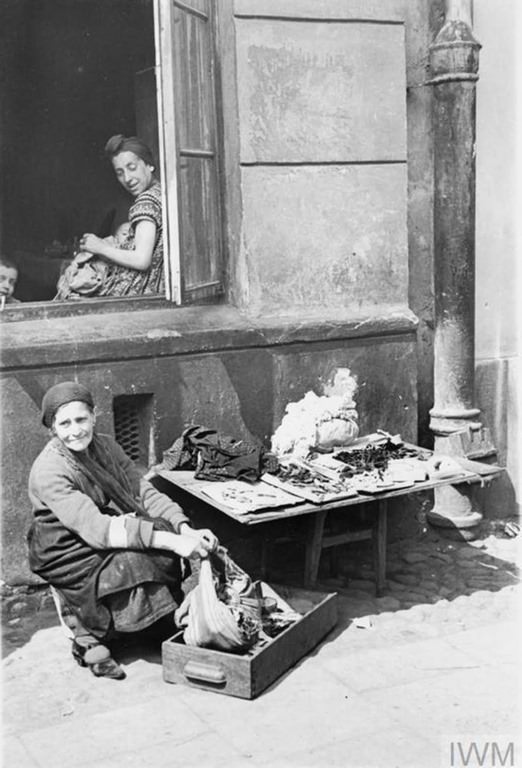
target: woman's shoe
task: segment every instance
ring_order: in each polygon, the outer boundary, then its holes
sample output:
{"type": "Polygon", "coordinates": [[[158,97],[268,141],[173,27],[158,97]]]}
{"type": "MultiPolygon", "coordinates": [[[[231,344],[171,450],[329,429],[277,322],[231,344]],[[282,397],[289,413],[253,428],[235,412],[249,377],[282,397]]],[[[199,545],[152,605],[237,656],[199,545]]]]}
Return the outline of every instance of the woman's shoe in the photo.
{"type": "Polygon", "coordinates": [[[122,667],[111,657],[105,659],[105,660],[88,665],[93,675],[97,677],[107,677],[113,679],[120,680],[126,678],[126,674],[122,667]]]}
{"type": "Polygon", "coordinates": [[[85,644],[79,643],[73,639],[72,648],[72,655],[79,665],[83,667],[88,667],[94,676],[99,677],[107,677],[113,679],[126,679],[126,674],[122,667],[110,656],[109,649],[100,643],[89,642],[85,644]],[[86,654],[89,654],[86,660],[86,654]]]}

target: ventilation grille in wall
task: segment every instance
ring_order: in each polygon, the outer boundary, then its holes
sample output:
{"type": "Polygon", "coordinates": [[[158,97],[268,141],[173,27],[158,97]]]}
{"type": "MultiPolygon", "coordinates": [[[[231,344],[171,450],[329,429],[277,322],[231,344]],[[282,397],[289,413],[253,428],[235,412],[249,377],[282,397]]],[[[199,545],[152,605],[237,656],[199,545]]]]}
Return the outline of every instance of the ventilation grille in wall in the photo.
{"type": "Polygon", "coordinates": [[[131,460],[147,466],[154,452],[152,442],[152,395],[122,395],[114,398],[113,403],[114,431],[116,440],[131,460]]]}

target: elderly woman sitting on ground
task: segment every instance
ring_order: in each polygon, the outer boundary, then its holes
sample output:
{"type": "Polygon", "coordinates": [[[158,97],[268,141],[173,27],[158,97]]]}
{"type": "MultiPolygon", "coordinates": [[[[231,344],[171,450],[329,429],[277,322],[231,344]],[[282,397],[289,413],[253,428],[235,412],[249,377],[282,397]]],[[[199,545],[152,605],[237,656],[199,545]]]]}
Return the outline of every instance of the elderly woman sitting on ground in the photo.
{"type": "Polygon", "coordinates": [[[111,656],[110,641],[162,623],[174,627],[172,615],[183,599],[181,558],[206,557],[219,543],[209,529],[194,530],[180,507],[141,476],[137,468],[112,437],[95,432],[95,414],[92,394],[78,382],[63,382],[49,389],[42,401],[42,422],[51,429],[52,437],[33,464],[29,479],[29,491],[34,517],[28,536],[30,568],[56,589],[63,606],[62,616],[73,634],[72,654],[80,665],[89,667],[94,675],[122,679],[126,674],[111,656]]]}

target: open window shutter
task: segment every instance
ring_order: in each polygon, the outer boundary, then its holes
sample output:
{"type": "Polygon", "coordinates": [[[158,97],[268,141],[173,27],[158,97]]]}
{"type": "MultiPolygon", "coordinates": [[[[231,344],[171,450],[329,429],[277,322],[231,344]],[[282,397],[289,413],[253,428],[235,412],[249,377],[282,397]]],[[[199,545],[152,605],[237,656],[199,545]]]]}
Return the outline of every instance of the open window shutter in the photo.
{"type": "Polygon", "coordinates": [[[162,82],[165,167],[167,176],[168,215],[178,220],[169,226],[169,246],[172,253],[179,242],[178,264],[171,257],[171,268],[174,299],[176,284],[179,283],[179,298],[186,303],[222,293],[222,233],[220,217],[219,172],[217,152],[217,133],[213,25],[213,3],[209,0],[190,0],[184,3],[173,0],[157,0],[159,5],[160,65],[163,73],[162,82]],[[172,190],[176,174],[177,212],[172,212],[172,190]]]}

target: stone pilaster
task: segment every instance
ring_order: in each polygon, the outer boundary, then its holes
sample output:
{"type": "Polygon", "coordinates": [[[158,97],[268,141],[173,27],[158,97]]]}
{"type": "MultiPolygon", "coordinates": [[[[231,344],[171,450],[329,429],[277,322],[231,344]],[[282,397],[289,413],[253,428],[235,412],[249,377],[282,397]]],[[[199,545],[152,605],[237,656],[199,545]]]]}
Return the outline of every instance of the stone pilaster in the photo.
{"type": "MultiPolygon", "coordinates": [[[[480,410],[474,407],[475,220],[475,162],[476,84],[478,76],[480,45],[471,32],[471,3],[464,0],[448,0],[445,22],[430,49],[431,79],[430,84],[433,88],[434,163],[434,254],[435,324],[434,347],[434,404],[430,414],[430,427],[435,436],[435,451],[477,458],[492,453],[488,434],[480,422],[480,410]]],[[[436,491],[434,509],[427,515],[431,523],[438,526],[466,530],[466,538],[472,538],[472,530],[483,516],[474,503],[468,486],[449,486],[436,491]]]]}

